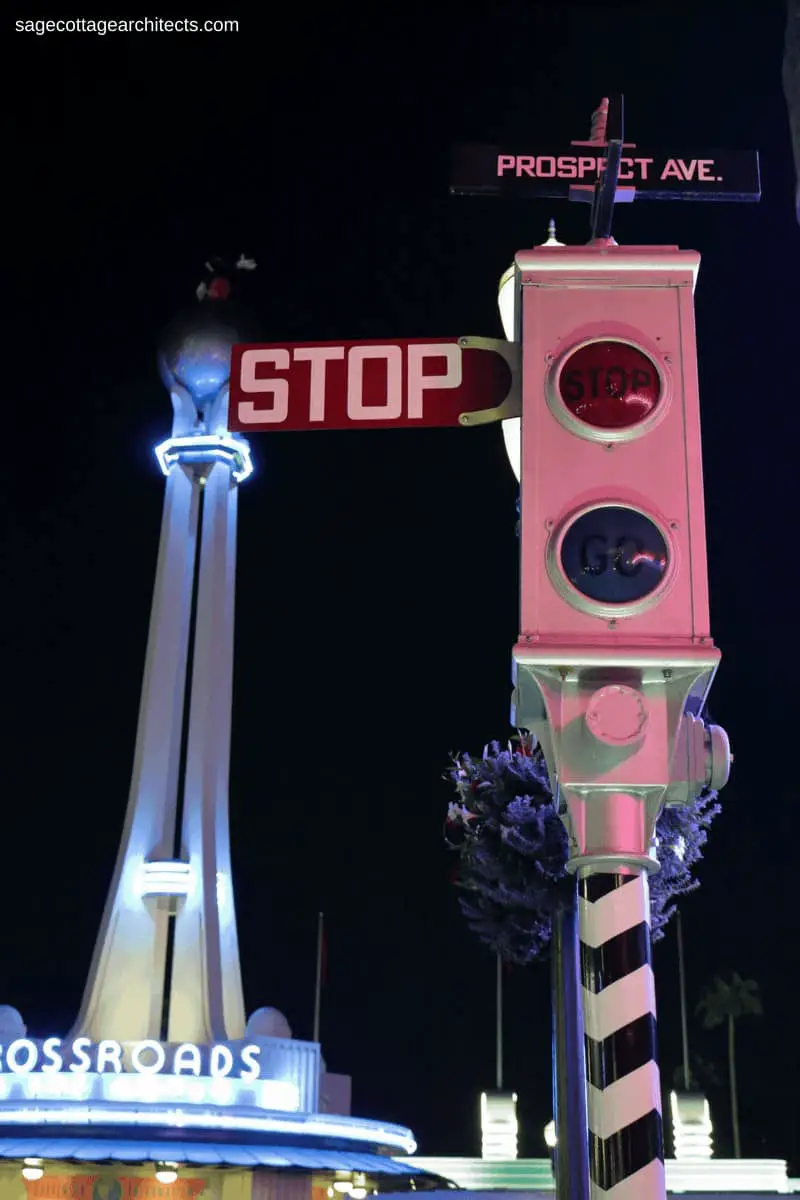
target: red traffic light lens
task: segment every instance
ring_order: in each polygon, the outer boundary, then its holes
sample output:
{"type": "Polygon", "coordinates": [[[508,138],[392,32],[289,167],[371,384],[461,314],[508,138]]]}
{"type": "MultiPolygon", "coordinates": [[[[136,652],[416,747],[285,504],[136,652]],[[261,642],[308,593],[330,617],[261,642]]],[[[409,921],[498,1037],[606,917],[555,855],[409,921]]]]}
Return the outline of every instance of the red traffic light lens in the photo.
{"type": "Polygon", "coordinates": [[[558,390],[562,403],[575,418],[597,429],[623,429],[636,426],[651,415],[661,400],[662,394],[661,378],[655,364],[645,353],[629,343],[611,340],[601,340],[584,344],[565,360],[558,377],[558,390]]]}

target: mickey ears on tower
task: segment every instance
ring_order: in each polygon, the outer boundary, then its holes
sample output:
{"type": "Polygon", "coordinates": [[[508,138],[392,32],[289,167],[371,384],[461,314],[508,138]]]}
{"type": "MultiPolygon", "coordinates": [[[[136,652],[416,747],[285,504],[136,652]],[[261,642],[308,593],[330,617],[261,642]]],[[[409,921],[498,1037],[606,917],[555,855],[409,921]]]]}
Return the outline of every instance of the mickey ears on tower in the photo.
{"type": "Polygon", "coordinates": [[[229,262],[221,258],[211,258],[203,264],[211,277],[210,282],[202,281],[196,289],[196,298],[201,301],[207,298],[217,300],[226,300],[230,297],[231,289],[230,277],[236,270],[253,271],[257,266],[256,260],[241,253],[235,263],[229,262]]]}

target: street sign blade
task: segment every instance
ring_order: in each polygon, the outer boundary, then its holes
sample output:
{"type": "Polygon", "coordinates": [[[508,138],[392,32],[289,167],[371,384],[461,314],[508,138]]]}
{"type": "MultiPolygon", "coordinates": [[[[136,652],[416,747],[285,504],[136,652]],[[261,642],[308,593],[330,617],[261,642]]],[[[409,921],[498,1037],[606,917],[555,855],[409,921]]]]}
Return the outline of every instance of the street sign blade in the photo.
{"type": "MultiPolygon", "coordinates": [[[[584,144],[530,147],[523,149],[482,145],[459,145],[453,152],[450,190],[453,195],[478,195],[514,198],[566,198],[576,186],[592,187],[605,167],[608,146],[584,144]]],[[[627,143],[623,149],[619,177],[619,191],[634,189],[637,200],[756,201],[760,199],[760,177],[758,153],[754,151],[713,149],[669,151],[642,150],[627,143]]]]}
{"type": "Polygon", "coordinates": [[[229,428],[238,432],[450,427],[468,424],[463,415],[496,409],[503,416],[516,375],[513,345],[488,339],[444,338],[408,340],[238,345],[232,351],[229,428]]]}

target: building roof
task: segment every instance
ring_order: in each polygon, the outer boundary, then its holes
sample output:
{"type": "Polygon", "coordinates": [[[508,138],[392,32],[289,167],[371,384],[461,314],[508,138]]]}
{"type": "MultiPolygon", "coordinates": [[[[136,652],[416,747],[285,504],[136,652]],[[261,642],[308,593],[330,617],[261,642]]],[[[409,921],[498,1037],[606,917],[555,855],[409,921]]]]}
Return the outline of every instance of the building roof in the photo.
{"type": "Polygon", "coordinates": [[[130,1163],[169,1161],[192,1166],[289,1169],[312,1171],[340,1170],[388,1176],[424,1176],[429,1173],[422,1167],[377,1154],[320,1147],[223,1143],[200,1143],[192,1141],[132,1140],[94,1140],[87,1138],[53,1138],[32,1133],[29,1137],[0,1138],[0,1159],[21,1159],[27,1157],[53,1160],[101,1163],[107,1161],[130,1163]]]}

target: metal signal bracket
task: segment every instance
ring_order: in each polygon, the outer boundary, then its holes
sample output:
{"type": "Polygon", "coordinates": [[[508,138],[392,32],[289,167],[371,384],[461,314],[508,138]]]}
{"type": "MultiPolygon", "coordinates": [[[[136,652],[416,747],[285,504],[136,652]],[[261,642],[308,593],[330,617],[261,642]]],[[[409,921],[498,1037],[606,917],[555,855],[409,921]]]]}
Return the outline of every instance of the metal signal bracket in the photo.
{"type": "Polygon", "coordinates": [[[509,391],[502,403],[498,406],[482,410],[463,413],[459,415],[459,424],[465,427],[475,427],[521,416],[522,407],[521,396],[521,352],[519,344],[498,339],[465,336],[459,338],[459,346],[464,350],[482,350],[499,354],[505,361],[512,376],[509,391]]]}

